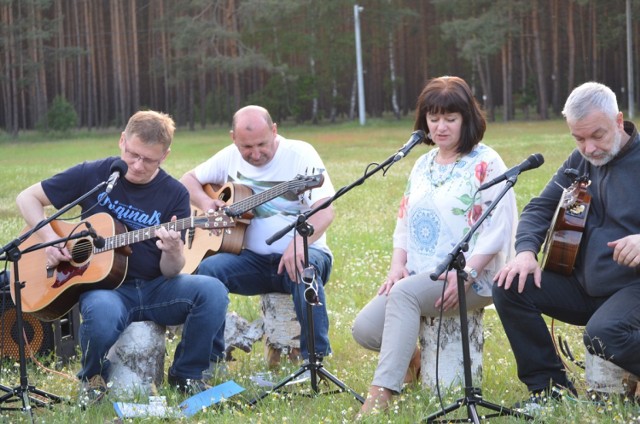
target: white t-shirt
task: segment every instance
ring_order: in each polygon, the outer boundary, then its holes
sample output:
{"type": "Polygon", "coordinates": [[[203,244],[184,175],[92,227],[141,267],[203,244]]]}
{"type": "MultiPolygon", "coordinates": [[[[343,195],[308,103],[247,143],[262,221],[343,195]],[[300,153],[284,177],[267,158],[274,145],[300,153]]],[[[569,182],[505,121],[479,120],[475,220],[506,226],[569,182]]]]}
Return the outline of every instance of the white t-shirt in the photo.
{"type": "MultiPolygon", "coordinates": [[[[313,204],[320,200],[334,195],[335,191],[321,158],[311,144],[297,140],[290,140],[278,135],[278,147],[272,160],[264,166],[256,167],[245,161],[234,144],[229,145],[195,168],[195,175],[201,184],[215,184],[220,185],[230,182],[245,185],[252,189],[254,194],[258,194],[283,182],[291,181],[300,175],[316,175],[322,173],[324,180],[322,186],[309,190],[297,195],[289,193],[264,203],[253,210],[254,217],[245,232],[244,247],[258,254],[282,254],[291,241],[295,230],[290,231],[283,237],[269,245],[264,241],[295,221],[300,214],[310,209],[313,204]]],[[[311,245],[331,255],[326,242],[326,233],[311,245]]]]}

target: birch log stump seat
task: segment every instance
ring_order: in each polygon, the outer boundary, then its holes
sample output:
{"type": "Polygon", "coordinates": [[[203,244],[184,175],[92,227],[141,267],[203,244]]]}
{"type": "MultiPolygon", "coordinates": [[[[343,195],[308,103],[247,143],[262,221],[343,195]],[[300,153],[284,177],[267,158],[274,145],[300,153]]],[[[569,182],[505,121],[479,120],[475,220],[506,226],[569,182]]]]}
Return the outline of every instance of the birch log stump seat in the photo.
{"type": "MultiPolygon", "coordinates": [[[[419,342],[421,350],[421,381],[424,386],[436,391],[436,355],[439,354],[438,382],[442,391],[457,386],[464,387],[464,366],[459,316],[453,317],[443,317],[440,332],[440,343],[438,347],[438,334],[439,318],[422,318],[419,336],[419,342]]],[[[484,309],[468,311],[468,325],[472,381],[474,387],[481,387],[482,379],[483,353],[484,338],[483,331],[483,323],[484,309]]]]}
{"type": "Polygon", "coordinates": [[[142,393],[149,394],[154,391],[154,384],[157,388],[163,383],[166,346],[165,336],[166,328],[163,326],[150,321],[132,322],[120,336],[117,342],[113,345],[108,353],[107,357],[111,363],[109,373],[110,391],[126,394],[142,393]]]}
{"type": "Polygon", "coordinates": [[[618,395],[630,398],[638,398],[640,395],[640,385],[638,385],[638,377],[619,367],[615,364],[600,357],[592,354],[585,348],[585,378],[588,390],[607,395],[618,395]]]}
{"type": "MultiPolygon", "coordinates": [[[[234,361],[233,352],[238,349],[248,353],[252,351],[253,344],[258,340],[262,339],[263,335],[263,327],[262,318],[257,319],[251,323],[234,311],[226,313],[225,322],[224,338],[225,344],[225,361],[234,361]]],[[[167,332],[169,339],[173,339],[177,337],[181,337],[182,329],[182,325],[167,327],[167,332]]]]}
{"type": "Polygon", "coordinates": [[[232,353],[236,348],[248,353],[251,352],[254,343],[262,338],[264,333],[263,328],[263,320],[260,319],[250,322],[233,311],[227,313],[225,327],[225,356],[227,361],[234,360],[232,353]]]}
{"type": "Polygon", "coordinates": [[[275,367],[279,365],[282,355],[286,355],[291,361],[296,362],[300,360],[300,326],[296,316],[294,307],[291,295],[280,293],[268,293],[261,296],[261,306],[263,318],[264,341],[265,351],[265,358],[269,367],[275,367]]]}
{"type": "MultiPolygon", "coordinates": [[[[109,379],[111,391],[128,395],[140,393],[149,394],[163,383],[166,351],[166,327],[149,321],[131,323],[106,355],[111,364],[109,379]]],[[[280,363],[281,355],[286,355],[293,361],[299,360],[300,330],[290,294],[271,293],[261,296],[262,318],[251,323],[234,312],[229,312],[226,317],[225,338],[227,360],[233,360],[232,352],[235,348],[249,353],[254,343],[261,338],[265,338],[265,356],[270,367],[275,367],[280,363]]],[[[169,328],[174,337],[181,337],[181,326],[169,328]]]]}

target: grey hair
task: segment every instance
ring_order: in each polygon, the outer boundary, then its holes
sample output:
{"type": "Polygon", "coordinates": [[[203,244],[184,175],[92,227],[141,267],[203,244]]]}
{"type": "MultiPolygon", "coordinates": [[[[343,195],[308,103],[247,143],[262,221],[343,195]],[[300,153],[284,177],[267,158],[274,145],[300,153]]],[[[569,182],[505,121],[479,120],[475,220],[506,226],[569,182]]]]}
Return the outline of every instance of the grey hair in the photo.
{"type": "Polygon", "coordinates": [[[595,82],[587,82],[573,89],[566,102],[562,114],[568,121],[576,122],[584,118],[592,112],[597,110],[614,119],[615,119],[619,111],[615,93],[608,86],[595,82]]]}

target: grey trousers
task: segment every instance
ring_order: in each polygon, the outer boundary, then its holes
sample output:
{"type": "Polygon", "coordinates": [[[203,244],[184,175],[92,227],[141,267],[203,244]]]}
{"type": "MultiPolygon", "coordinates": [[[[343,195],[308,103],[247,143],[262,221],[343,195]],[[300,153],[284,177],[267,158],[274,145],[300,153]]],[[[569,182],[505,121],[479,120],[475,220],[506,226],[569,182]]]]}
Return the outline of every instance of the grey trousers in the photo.
{"type": "MultiPolygon", "coordinates": [[[[357,314],[352,329],[352,334],[355,340],[366,349],[380,352],[378,364],[372,383],[374,385],[386,388],[396,393],[401,391],[405,376],[417,343],[421,317],[438,317],[441,311],[434,306],[436,300],[442,296],[443,281],[432,281],[427,273],[409,276],[397,282],[388,295],[378,295],[373,299],[357,314]]],[[[472,289],[466,291],[467,310],[473,311],[492,304],[492,298],[480,296],[472,289]]],[[[445,312],[442,316],[459,316],[458,308],[445,312]]]]}

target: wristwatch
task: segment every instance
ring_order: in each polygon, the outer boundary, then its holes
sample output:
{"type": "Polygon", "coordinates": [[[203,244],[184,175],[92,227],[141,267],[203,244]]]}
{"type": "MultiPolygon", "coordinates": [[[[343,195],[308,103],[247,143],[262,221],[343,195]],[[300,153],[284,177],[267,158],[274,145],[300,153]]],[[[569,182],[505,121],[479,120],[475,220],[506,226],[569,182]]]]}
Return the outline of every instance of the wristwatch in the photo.
{"type": "Polygon", "coordinates": [[[477,279],[478,275],[478,274],[477,270],[469,266],[465,266],[464,270],[468,275],[469,279],[468,277],[467,281],[472,280],[470,281],[474,281],[477,279]]]}

